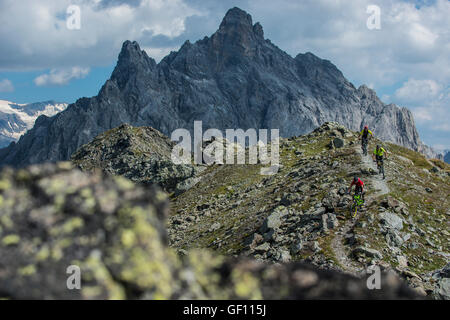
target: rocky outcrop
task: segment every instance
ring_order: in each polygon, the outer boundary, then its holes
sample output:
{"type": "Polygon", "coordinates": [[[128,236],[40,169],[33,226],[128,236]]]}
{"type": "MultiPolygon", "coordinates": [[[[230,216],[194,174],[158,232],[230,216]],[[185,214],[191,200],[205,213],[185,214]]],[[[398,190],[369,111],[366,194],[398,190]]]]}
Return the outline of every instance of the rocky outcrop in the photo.
{"type": "Polygon", "coordinates": [[[449,300],[450,300],[450,263],[448,263],[445,267],[439,270],[438,270],[432,274],[432,278],[436,280],[437,281],[437,285],[433,293],[433,294],[436,299],[449,300]]]}
{"type": "Polygon", "coordinates": [[[143,188],[122,177],[103,176],[100,172],[84,173],[71,167],[70,162],[29,167],[18,171],[7,168],[0,172],[0,290],[1,298],[14,299],[252,299],[315,299],[319,298],[364,299],[380,298],[387,299],[417,298],[417,295],[392,274],[383,274],[381,278],[381,290],[368,290],[365,281],[340,273],[318,269],[312,266],[298,263],[271,265],[244,258],[225,258],[203,249],[186,251],[184,257],[179,257],[167,245],[165,221],[168,211],[166,195],[157,188],[143,188]],[[69,289],[68,284],[76,284],[71,277],[78,267],[81,275],[80,290],[69,289]]]}
{"type": "Polygon", "coordinates": [[[311,53],[300,54],[293,58],[266,39],[259,23],[254,24],[249,14],[237,8],[229,10],[219,28],[213,35],[193,43],[186,41],[178,52],[172,52],[158,64],[143,51],[136,42],[125,41],[115,69],[96,97],[80,99],[65,111],[51,118],[41,117],[36,124],[18,143],[0,151],[0,164],[18,166],[49,161],[67,160],[80,146],[89,142],[96,136],[123,123],[128,123],[134,126],[150,126],[169,136],[175,129],[186,128],[192,132],[194,120],[202,120],[204,129],[251,128],[280,129],[281,136],[289,137],[307,133],[327,121],[336,121],[352,130],[360,130],[365,124],[369,125],[377,137],[417,150],[421,143],[411,114],[407,109],[383,104],[372,90],[364,86],[356,89],[331,62],[317,57],[311,53]]]}
{"type": "MultiPolygon", "coordinates": [[[[196,173],[201,171],[204,167],[187,164],[174,164],[171,158],[172,151],[174,144],[170,139],[151,127],[133,127],[125,124],[108,131],[98,136],[91,142],[83,146],[72,155],[71,159],[75,165],[84,171],[92,171],[98,169],[110,174],[123,176],[135,182],[146,184],[157,184],[167,191],[173,191],[177,189],[177,185],[186,179],[193,178],[196,173]]],[[[186,189],[186,183],[178,189],[186,189]]]]}

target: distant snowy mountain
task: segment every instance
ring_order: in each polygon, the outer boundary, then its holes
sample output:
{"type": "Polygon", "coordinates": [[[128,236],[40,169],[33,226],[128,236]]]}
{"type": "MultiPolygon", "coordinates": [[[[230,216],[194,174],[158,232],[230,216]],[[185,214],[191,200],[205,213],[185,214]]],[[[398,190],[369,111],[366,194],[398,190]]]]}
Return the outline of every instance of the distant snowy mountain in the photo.
{"type": "Polygon", "coordinates": [[[19,104],[4,100],[0,100],[0,148],[6,147],[13,141],[17,141],[25,132],[33,127],[36,119],[41,115],[52,116],[66,109],[67,105],[66,103],[62,103],[50,101],[26,104],[19,104]]]}

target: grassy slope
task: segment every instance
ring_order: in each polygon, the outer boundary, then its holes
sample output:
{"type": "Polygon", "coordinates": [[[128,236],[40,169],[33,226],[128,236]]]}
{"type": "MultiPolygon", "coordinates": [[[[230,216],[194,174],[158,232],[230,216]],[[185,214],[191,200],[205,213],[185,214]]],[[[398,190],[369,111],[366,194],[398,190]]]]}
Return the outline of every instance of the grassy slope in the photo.
{"type": "MultiPolygon", "coordinates": [[[[329,136],[323,134],[299,137],[289,140],[283,140],[280,147],[282,168],[278,174],[271,177],[259,175],[260,165],[234,165],[212,166],[202,173],[206,178],[194,187],[172,201],[172,218],[196,212],[193,219],[182,232],[179,241],[174,241],[173,245],[179,248],[202,247],[213,248],[224,254],[238,254],[244,247],[246,238],[256,232],[264,220],[279,203],[284,194],[291,193],[294,188],[299,195],[307,196],[291,206],[296,210],[304,211],[320,201],[326,193],[327,188],[314,190],[313,186],[322,183],[332,188],[346,183],[359,164],[359,158],[354,152],[354,146],[331,151],[325,146],[331,141],[329,136]],[[298,182],[290,177],[291,172],[314,163],[316,158],[327,163],[325,171],[303,181],[303,187],[298,188],[298,182]],[[201,205],[210,206],[205,210],[197,210],[201,205]],[[336,167],[331,166],[336,160],[341,164],[336,167]],[[215,224],[218,229],[211,228],[215,224]]],[[[446,264],[446,258],[435,251],[450,253],[449,238],[449,217],[447,211],[449,207],[450,182],[448,176],[442,177],[429,172],[433,165],[449,170],[449,166],[437,160],[429,161],[416,152],[388,143],[386,147],[393,155],[386,165],[387,180],[391,191],[389,195],[405,203],[415,224],[423,230],[427,236],[419,236],[406,225],[402,231],[411,233],[411,241],[418,242],[420,246],[416,249],[401,248],[409,262],[411,270],[419,274],[441,267],[446,264]],[[437,246],[433,249],[426,240],[431,240],[437,246]],[[432,193],[425,191],[425,187],[431,187],[432,193]]],[[[365,245],[384,253],[384,260],[393,266],[398,264],[395,255],[391,255],[384,238],[380,231],[376,215],[383,196],[366,209],[354,231],[357,237],[365,245]],[[375,220],[368,220],[371,213],[375,220]]],[[[330,246],[334,231],[320,238],[321,253],[336,262],[330,246]]],[[[337,213],[345,216],[345,209],[336,209],[337,213]]],[[[292,258],[295,260],[305,258],[305,255],[292,258]]],[[[356,135],[349,140],[356,142],[356,135]]],[[[369,188],[368,194],[374,191],[369,188]]]]}

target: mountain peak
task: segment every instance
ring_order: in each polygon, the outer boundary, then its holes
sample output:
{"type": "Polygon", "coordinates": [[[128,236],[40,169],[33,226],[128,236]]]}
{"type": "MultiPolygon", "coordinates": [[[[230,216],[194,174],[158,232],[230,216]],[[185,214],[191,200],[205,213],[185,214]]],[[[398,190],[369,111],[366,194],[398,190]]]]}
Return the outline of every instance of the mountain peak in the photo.
{"type": "Polygon", "coordinates": [[[225,60],[231,57],[247,56],[253,54],[254,49],[258,43],[264,41],[264,35],[262,27],[259,23],[253,24],[251,15],[244,11],[236,7],[229,10],[226,14],[219,28],[211,39],[211,43],[215,51],[220,53],[223,57],[227,57],[225,60]]]}
{"type": "Polygon", "coordinates": [[[112,75],[111,80],[116,80],[119,88],[123,88],[126,84],[130,78],[135,77],[138,72],[146,72],[153,69],[156,65],[156,62],[146,54],[146,52],[140,48],[139,44],[135,41],[128,40],[123,43],[121,51],[119,55],[117,64],[114,70],[112,75]]]}
{"type": "Polygon", "coordinates": [[[253,25],[252,18],[250,14],[240,8],[234,7],[228,11],[223,19],[221,24],[219,28],[219,32],[235,36],[236,32],[242,35],[247,35],[254,38],[264,39],[264,34],[263,29],[260,23],[258,22],[253,25]]]}
{"type": "Polygon", "coordinates": [[[132,41],[128,40],[123,43],[121,51],[119,55],[119,61],[128,60],[133,60],[136,58],[140,57],[142,54],[142,52],[139,45],[136,41],[132,41]]]}
{"type": "Polygon", "coordinates": [[[228,11],[222,21],[221,26],[220,24],[220,29],[229,27],[230,26],[234,26],[239,25],[249,28],[247,29],[252,29],[253,25],[252,23],[252,19],[251,15],[246,12],[238,7],[234,7],[228,11]]]}

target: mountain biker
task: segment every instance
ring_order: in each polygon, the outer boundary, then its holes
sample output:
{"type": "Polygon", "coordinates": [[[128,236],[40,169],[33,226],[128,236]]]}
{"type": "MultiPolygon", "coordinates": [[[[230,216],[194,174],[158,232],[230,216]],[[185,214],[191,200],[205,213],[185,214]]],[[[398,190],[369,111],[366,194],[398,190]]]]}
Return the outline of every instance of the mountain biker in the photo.
{"type": "Polygon", "coordinates": [[[373,133],[369,130],[367,124],[362,131],[360,133],[361,144],[364,146],[365,145],[367,145],[370,137],[371,135],[373,138],[373,133]]]}
{"type": "Polygon", "coordinates": [[[354,184],[355,186],[355,195],[360,194],[362,195],[363,202],[364,200],[364,193],[365,195],[364,188],[364,183],[359,177],[355,175],[350,186],[348,190],[348,192],[349,194],[354,184]]]}
{"type": "Polygon", "coordinates": [[[384,148],[379,145],[378,144],[374,150],[372,157],[374,162],[378,162],[379,160],[382,164],[383,162],[383,156],[386,155],[385,159],[389,158],[387,157],[388,153],[384,148]]]}
{"type": "MultiPolygon", "coordinates": [[[[374,162],[375,162],[378,164],[379,161],[382,166],[384,161],[382,156],[386,155],[386,160],[387,158],[388,152],[382,147],[379,145],[378,144],[374,150],[372,157],[374,162]]],[[[383,178],[385,178],[384,172],[384,168],[383,171],[383,178]]]]}

